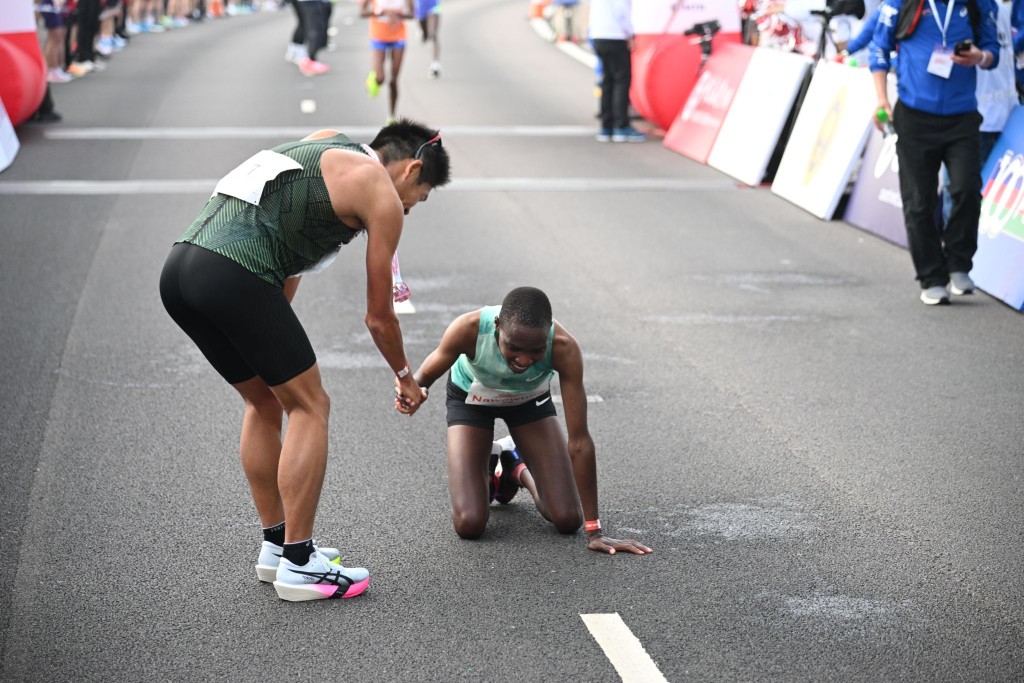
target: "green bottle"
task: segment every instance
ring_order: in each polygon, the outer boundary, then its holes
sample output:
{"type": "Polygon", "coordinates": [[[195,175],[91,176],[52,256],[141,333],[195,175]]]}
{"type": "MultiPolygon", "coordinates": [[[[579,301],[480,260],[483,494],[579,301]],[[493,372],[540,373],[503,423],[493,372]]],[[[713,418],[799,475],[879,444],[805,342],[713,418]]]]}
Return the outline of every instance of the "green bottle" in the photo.
{"type": "Polygon", "coordinates": [[[880,106],[876,113],[877,120],[881,123],[883,132],[885,136],[895,135],[896,133],[895,129],[886,109],[880,106]]]}

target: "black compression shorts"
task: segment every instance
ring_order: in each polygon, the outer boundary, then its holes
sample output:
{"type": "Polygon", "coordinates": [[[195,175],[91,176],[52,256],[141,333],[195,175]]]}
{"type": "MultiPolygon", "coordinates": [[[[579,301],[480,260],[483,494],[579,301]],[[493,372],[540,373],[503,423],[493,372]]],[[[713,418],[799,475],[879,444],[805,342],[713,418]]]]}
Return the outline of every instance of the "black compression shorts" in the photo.
{"type": "Polygon", "coordinates": [[[172,318],[196,344],[207,359],[229,384],[235,384],[259,376],[270,386],[280,385],[315,365],[316,357],[308,338],[281,287],[268,283],[227,257],[189,243],[179,243],[173,246],[161,274],[160,291],[164,306],[172,318]]]}
{"type": "Polygon", "coordinates": [[[549,391],[520,405],[497,407],[466,404],[467,393],[455,385],[449,376],[446,387],[447,425],[467,425],[493,430],[495,419],[502,419],[509,429],[558,415],[549,391]]]}

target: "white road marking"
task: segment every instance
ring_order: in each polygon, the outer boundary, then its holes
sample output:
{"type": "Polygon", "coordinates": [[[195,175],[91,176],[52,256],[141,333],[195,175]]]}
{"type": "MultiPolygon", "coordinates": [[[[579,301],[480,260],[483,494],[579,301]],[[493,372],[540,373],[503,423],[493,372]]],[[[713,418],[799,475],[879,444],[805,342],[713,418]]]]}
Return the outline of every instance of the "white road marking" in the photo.
{"type": "MultiPolygon", "coordinates": [[[[373,137],[379,131],[378,127],[327,124],[293,127],[96,127],[54,129],[43,132],[47,140],[167,140],[248,139],[275,138],[283,140],[301,139],[317,127],[338,130],[352,138],[373,137]]],[[[593,126],[563,125],[459,126],[444,127],[441,132],[444,136],[471,137],[489,136],[496,137],[593,137],[595,130],[593,126]]]]}
{"type": "Polygon", "coordinates": [[[417,311],[411,301],[408,299],[402,302],[396,302],[393,304],[395,313],[399,315],[408,314],[413,314],[417,311]]]}
{"type": "Polygon", "coordinates": [[[667,683],[667,681],[645,650],[643,646],[617,613],[610,614],[580,614],[581,618],[612,664],[624,683],[667,683]]]}
{"type": "MultiPolygon", "coordinates": [[[[693,181],[670,178],[534,178],[467,178],[455,179],[439,191],[498,192],[556,192],[579,191],[585,192],[630,191],[705,192],[710,191],[737,191],[737,183],[727,180],[693,181]]],[[[0,195],[117,195],[140,194],[193,194],[210,193],[217,184],[217,179],[172,179],[168,180],[121,180],[107,181],[73,180],[0,181],[0,195]]]]}

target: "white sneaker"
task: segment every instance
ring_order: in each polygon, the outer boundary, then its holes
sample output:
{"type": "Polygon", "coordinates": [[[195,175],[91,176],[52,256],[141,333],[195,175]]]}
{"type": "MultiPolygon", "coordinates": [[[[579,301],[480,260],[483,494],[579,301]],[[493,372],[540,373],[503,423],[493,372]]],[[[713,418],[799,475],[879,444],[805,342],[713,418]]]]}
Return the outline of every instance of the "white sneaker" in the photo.
{"type": "MultiPolygon", "coordinates": [[[[263,540],[258,560],[255,566],[258,579],[264,582],[271,582],[275,581],[283,552],[283,547],[263,540]]],[[[340,551],[335,548],[329,548],[317,547],[314,541],[314,552],[320,552],[331,562],[340,566],[340,551]]]]}
{"type": "Polygon", "coordinates": [[[60,68],[55,68],[48,69],[47,76],[47,81],[50,83],[62,83],[70,81],[74,79],[74,77],[60,68]]]}
{"type": "Polygon", "coordinates": [[[497,446],[500,447],[501,451],[510,451],[515,450],[516,447],[514,441],[510,435],[508,435],[492,443],[497,446]]]}
{"type": "Polygon", "coordinates": [[[439,61],[433,61],[429,68],[429,76],[434,79],[440,78],[441,73],[441,65],[439,61]]]}
{"type": "Polygon", "coordinates": [[[314,551],[306,565],[298,566],[281,557],[276,579],[273,584],[279,597],[287,601],[301,601],[337,598],[351,598],[365,591],[369,583],[369,572],[363,568],[347,568],[332,562],[320,552],[314,551]]]}
{"type": "Polygon", "coordinates": [[[921,301],[927,305],[942,305],[949,304],[949,295],[945,286],[933,286],[922,290],[920,296],[921,301]]]}
{"type": "Polygon", "coordinates": [[[975,285],[969,276],[966,272],[959,271],[950,273],[950,291],[957,296],[974,294],[975,289],[975,285]]]}

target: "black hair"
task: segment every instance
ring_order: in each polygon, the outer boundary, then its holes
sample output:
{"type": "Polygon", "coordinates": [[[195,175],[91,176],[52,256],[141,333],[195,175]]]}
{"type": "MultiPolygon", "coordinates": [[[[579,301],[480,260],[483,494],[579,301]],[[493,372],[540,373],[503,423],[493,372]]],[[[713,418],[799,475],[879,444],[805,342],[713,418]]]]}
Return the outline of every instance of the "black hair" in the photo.
{"type": "Polygon", "coordinates": [[[500,318],[503,322],[531,328],[549,328],[552,323],[552,311],[550,301],[544,292],[534,287],[518,287],[509,292],[505,297],[501,307],[500,318]]]}
{"type": "Polygon", "coordinates": [[[445,185],[450,181],[450,160],[447,152],[443,147],[439,132],[410,119],[404,118],[382,128],[369,146],[381,155],[382,164],[409,159],[418,158],[423,162],[420,171],[419,180],[433,188],[445,185]],[[437,138],[437,142],[429,143],[433,138],[437,138]]]}

